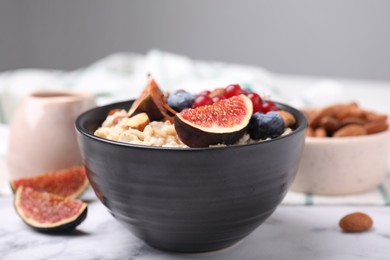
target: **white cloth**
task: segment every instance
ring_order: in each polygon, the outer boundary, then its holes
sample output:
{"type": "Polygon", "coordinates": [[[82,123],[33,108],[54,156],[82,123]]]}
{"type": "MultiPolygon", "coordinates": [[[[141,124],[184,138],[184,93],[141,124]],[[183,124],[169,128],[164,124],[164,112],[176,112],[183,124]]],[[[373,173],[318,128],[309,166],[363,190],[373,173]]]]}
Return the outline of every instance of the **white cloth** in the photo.
{"type": "Polygon", "coordinates": [[[238,83],[245,87],[249,87],[259,92],[276,97],[277,95],[273,90],[272,74],[261,68],[216,62],[195,61],[186,57],[156,50],[152,50],[146,55],[124,53],[111,55],[85,68],[69,72],[61,71],[31,70],[22,70],[7,72],[0,74],[0,122],[9,123],[15,110],[21,99],[33,90],[44,89],[78,89],[91,92],[96,96],[99,104],[104,104],[112,102],[136,98],[145,86],[147,75],[151,74],[156,80],[162,90],[167,91],[183,89],[196,93],[206,89],[226,86],[232,83],[238,83]]]}

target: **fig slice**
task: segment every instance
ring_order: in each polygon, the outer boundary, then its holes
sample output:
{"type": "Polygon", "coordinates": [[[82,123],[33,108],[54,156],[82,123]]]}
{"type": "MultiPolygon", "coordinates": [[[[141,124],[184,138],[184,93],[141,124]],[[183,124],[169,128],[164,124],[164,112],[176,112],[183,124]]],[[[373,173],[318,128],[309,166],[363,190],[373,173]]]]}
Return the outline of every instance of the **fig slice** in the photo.
{"type": "Polygon", "coordinates": [[[76,198],[82,194],[89,186],[89,181],[88,181],[85,169],[83,166],[79,166],[66,169],[44,173],[40,175],[28,178],[24,178],[11,181],[11,187],[14,192],[20,186],[30,187],[38,191],[43,191],[51,193],[65,197],[76,198]]]}
{"type": "Polygon", "coordinates": [[[70,231],[84,221],[87,215],[87,204],[80,200],[76,199],[68,198],[56,195],[46,192],[37,191],[29,187],[19,186],[15,192],[14,203],[15,208],[18,214],[26,224],[38,231],[45,232],[57,232],[70,231]]]}
{"type": "Polygon", "coordinates": [[[251,100],[246,96],[242,94],[228,99],[223,99],[212,104],[191,109],[186,109],[175,115],[174,122],[175,128],[178,135],[182,142],[188,146],[193,148],[200,147],[208,147],[211,145],[223,144],[228,145],[236,143],[245,133],[250,119],[253,112],[253,106],[251,100]]]}
{"type": "Polygon", "coordinates": [[[172,116],[172,109],[168,109],[169,106],[166,104],[165,97],[164,93],[160,90],[157,84],[153,78],[149,76],[148,78],[148,82],[145,88],[141,94],[134,102],[130,108],[128,113],[129,117],[131,117],[140,113],[146,113],[151,121],[169,120],[172,116]]]}

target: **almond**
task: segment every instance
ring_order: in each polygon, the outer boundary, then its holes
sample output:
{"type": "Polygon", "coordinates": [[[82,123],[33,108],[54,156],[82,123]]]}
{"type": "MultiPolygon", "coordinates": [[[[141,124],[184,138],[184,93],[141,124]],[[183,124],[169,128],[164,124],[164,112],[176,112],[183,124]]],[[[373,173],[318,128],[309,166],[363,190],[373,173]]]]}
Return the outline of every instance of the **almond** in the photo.
{"type": "Polygon", "coordinates": [[[120,109],[113,109],[109,111],[108,114],[108,115],[112,115],[122,110],[120,109]]]}
{"type": "Polygon", "coordinates": [[[334,108],[332,105],[331,107],[327,107],[318,111],[318,112],[313,115],[311,120],[309,122],[311,127],[317,127],[321,119],[322,118],[326,116],[333,116],[334,112],[334,108]]]}
{"type": "Polygon", "coordinates": [[[364,213],[360,212],[355,212],[345,216],[339,221],[339,225],[341,229],[345,232],[362,232],[367,231],[371,229],[373,225],[373,221],[371,217],[364,213]]]}
{"type": "Polygon", "coordinates": [[[333,132],[340,128],[341,124],[339,120],[332,116],[326,116],[320,119],[319,125],[323,128],[328,132],[333,132]]]}
{"type": "Polygon", "coordinates": [[[384,131],[388,129],[388,124],[386,122],[380,121],[371,121],[373,122],[369,122],[364,125],[365,131],[366,129],[367,134],[371,134],[378,133],[384,131]]]}
{"type": "Polygon", "coordinates": [[[288,111],[280,110],[279,109],[278,114],[283,118],[284,124],[285,122],[285,127],[290,127],[294,125],[295,125],[296,121],[295,117],[289,112],[288,111]]]}
{"type": "Polygon", "coordinates": [[[379,121],[386,122],[388,117],[388,116],[384,114],[380,114],[372,112],[366,112],[365,117],[368,121],[379,121]]]}
{"type": "Polygon", "coordinates": [[[215,89],[211,92],[210,93],[208,96],[212,98],[215,97],[220,96],[218,97],[223,96],[225,89],[226,88],[221,87],[223,88],[217,88],[215,89]]]}
{"type": "Polygon", "coordinates": [[[314,131],[314,137],[327,137],[327,133],[325,129],[320,127],[318,129],[317,127],[314,131]]]}
{"type": "Polygon", "coordinates": [[[311,110],[302,110],[302,111],[306,117],[308,122],[308,126],[312,126],[313,124],[313,120],[316,116],[318,113],[317,111],[311,110]]]}
{"type": "Polygon", "coordinates": [[[150,120],[147,114],[145,113],[139,113],[127,119],[126,123],[125,123],[129,128],[136,129],[140,131],[143,131],[146,126],[150,123],[150,120]]]}
{"type": "Polygon", "coordinates": [[[365,113],[361,108],[357,107],[355,103],[347,105],[343,106],[342,106],[338,109],[335,115],[339,120],[341,120],[348,117],[354,117],[363,118],[365,115],[365,113]]]}
{"type": "Polygon", "coordinates": [[[344,126],[350,124],[358,124],[362,125],[366,123],[367,121],[366,119],[359,117],[350,116],[350,117],[343,118],[341,121],[341,125],[344,126]]]}
{"type": "Polygon", "coordinates": [[[338,120],[342,120],[343,118],[348,117],[349,110],[348,105],[339,105],[335,111],[334,115],[338,120]]]}
{"type": "Polygon", "coordinates": [[[367,132],[364,126],[356,124],[351,124],[343,127],[336,131],[333,135],[333,137],[344,137],[355,136],[366,135],[367,133],[367,132]]]}
{"type": "Polygon", "coordinates": [[[306,132],[306,136],[309,137],[313,137],[314,136],[314,132],[313,128],[309,127],[307,127],[306,132]]]}
{"type": "Polygon", "coordinates": [[[113,124],[116,125],[124,118],[127,116],[116,116],[113,121],[113,124]]]}

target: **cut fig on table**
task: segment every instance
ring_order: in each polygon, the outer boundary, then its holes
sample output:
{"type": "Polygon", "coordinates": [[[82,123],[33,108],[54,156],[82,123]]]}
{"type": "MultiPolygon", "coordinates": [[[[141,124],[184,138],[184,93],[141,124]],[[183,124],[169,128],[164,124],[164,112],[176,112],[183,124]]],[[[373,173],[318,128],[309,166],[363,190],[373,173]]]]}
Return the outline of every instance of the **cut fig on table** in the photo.
{"type": "Polygon", "coordinates": [[[176,114],[174,121],[176,131],[181,141],[190,147],[207,147],[211,145],[223,144],[227,145],[235,143],[244,135],[253,111],[252,101],[246,95],[239,95],[227,99],[223,99],[211,105],[207,105],[195,108],[196,109],[188,109],[176,114]]]}
{"type": "Polygon", "coordinates": [[[84,166],[71,167],[72,168],[49,172],[33,177],[19,179],[11,181],[10,185],[13,191],[16,191],[18,187],[23,186],[32,188],[38,191],[43,191],[65,197],[76,198],[80,196],[89,186],[89,183],[84,166]]]}
{"type": "Polygon", "coordinates": [[[19,186],[16,191],[14,198],[14,205],[18,214],[27,225],[40,232],[63,232],[72,230],[77,226],[84,221],[87,215],[87,204],[80,200],[59,196],[45,192],[37,191],[29,187],[19,186]]]}

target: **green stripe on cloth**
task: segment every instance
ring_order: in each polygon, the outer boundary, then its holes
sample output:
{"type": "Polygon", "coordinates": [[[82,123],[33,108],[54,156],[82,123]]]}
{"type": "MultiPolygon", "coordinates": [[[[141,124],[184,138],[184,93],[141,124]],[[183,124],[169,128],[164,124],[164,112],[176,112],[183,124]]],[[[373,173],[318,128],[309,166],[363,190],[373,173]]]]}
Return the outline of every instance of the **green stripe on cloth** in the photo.
{"type": "Polygon", "coordinates": [[[305,197],[305,205],[313,205],[313,195],[309,193],[307,193],[305,197]]]}
{"type": "Polygon", "coordinates": [[[383,184],[379,186],[378,189],[383,197],[384,201],[385,201],[385,205],[389,206],[390,204],[390,197],[386,189],[383,184]]]}

